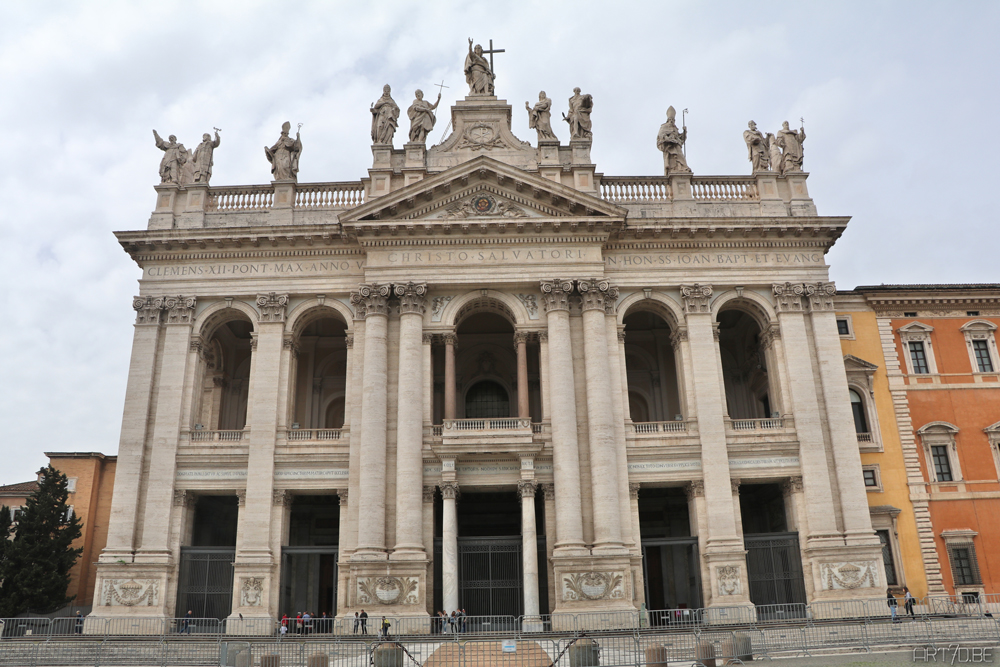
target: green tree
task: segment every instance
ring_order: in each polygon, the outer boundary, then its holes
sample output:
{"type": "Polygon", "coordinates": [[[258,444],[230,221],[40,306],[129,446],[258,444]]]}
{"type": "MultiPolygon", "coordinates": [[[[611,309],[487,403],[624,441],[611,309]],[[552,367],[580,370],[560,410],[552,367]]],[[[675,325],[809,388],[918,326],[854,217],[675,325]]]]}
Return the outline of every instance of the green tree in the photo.
{"type": "Polygon", "coordinates": [[[27,498],[14,529],[14,538],[4,547],[0,589],[0,617],[13,617],[27,611],[43,613],[61,608],[73,600],[65,595],[70,579],[69,572],[83,551],[79,548],[72,548],[72,542],[82,535],[81,523],[78,517],[69,515],[67,477],[50,466],[40,470],[39,488],[27,498]]]}

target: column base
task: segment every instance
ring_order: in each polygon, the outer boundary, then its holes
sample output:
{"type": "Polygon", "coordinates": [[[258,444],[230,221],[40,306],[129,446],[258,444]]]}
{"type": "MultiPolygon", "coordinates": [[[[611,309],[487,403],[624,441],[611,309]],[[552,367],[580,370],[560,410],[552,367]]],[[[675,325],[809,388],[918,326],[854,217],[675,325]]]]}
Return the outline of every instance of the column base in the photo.
{"type": "Polygon", "coordinates": [[[631,560],[627,554],[610,556],[592,555],[570,557],[554,554],[552,560],[555,582],[556,602],[552,621],[554,630],[567,629],[559,627],[561,613],[569,624],[569,614],[576,615],[577,629],[594,629],[608,626],[612,622],[617,627],[638,627],[639,618],[633,594],[632,567],[631,560]]]}
{"type": "Polygon", "coordinates": [[[169,564],[141,564],[116,562],[112,563],[97,563],[95,589],[92,611],[84,622],[83,634],[100,634],[106,631],[105,618],[133,617],[137,622],[122,623],[120,629],[116,624],[114,631],[118,634],[154,635],[162,632],[167,621],[175,616],[172,609],[173,597],[169,593],[174,587],[177,575],[176,567],[169,564]]]}
{"type": "Polygon", "coordinates": [[[386,551],[382,550],[363,548],[357,548],[351,555],[351,562],[369,562],[373,561],[378,562],[383,562],[388,560],[388,555],[386,551]]]}
{"type": "MultiPolygon", "coordinates": [[[[277,600],[271,600],[271,591],[275,589],[272,583],[277,574],[278,568],[269,562],[240,562],[245,553],[241,552],[234,567],[232,611],[226,622],[225,634],[237,634],[259,636],[273,635],[277,630],[272,619],[277,615],[277,600]]],[[[270,560],[270,550],[267,556],[270,560]]]]}
{"type": "Polygon", "coordinates": [[[414,561],[427,562],[427,555],[424,549],[420,547],[398,546],[388,557],[388,561],[414,561]]]}
{"type": "MultiPolygon", "coordinates": [[[[815,547],[809,544],[802,552],[805,569],[804,576],[810,577],[813,586],[810,603],[818,603],[827,600],[860,600],[885,597],[886,585],[881,545],[815,547]]],[[[813,608],[814,617],[822,617],[822,605],[813,608]]]]}

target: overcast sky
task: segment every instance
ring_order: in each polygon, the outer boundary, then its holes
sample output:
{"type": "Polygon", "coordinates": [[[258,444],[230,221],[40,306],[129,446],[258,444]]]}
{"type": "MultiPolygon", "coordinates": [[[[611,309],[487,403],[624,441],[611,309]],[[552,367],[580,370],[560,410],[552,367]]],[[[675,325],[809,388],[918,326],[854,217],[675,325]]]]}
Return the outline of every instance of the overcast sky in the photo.
{"type": "MultiPolygon", "coordinates": [[[[0,304],[0,417],[2,425],[0,484],[25,481],[46,461],[43,451],[117,451],[139,271],[117,243],[111,231],[144,229],[154,204],[159,159],[151,128],[193,147],[214,125],[224,130],[216,153],[213,185],[266,183],[271,175],[261,147],[276,140],[282,121],[304,122],[300,182],[358,180],[371,163],[368,108],[388,82],[401,109],[408,107],[418,86],[432,98],[444,80],[443,108],[467,92],[461,69],[468,37],[507,50],[495,59],[497,95],[514,105],[514,134],[534,142],[522,104],[544,89],[555,102],[553,126],[564,143],[569,132],[557,119],[575,85],[594,96],[592,157],[607,175],[647,175],[663,173],[654,137],[669,105],[688,110],[688,160],[696,174],[747,174],[750,170],[741,133],[752,118],[767,132],[805,117],[808,186],[821,214],[854,216],[845,234],[827,257],[840,289],[875,283],[1000,281],[996,268],[1000,82],[1000,2],[570,2],[267,2],[0,2],[0,119],[4,157],[0,162],[0,304]]],[[[427,143],[439,143],[449,116],[446,110],[427,143]]],[[[397,147],[404,141],[408,123],[401,123],[397,147]]]]}

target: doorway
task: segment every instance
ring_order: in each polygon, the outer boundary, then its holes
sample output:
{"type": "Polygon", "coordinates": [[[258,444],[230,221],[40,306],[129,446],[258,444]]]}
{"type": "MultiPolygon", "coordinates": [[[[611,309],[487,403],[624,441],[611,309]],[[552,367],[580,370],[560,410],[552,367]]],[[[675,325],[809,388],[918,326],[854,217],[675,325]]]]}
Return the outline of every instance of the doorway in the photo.
{"type": "Polygon", "coordinates": [[[279,613],[291,616],[308,611],[315,618],[322,618],[325,613],[329,619],[336,615],[340,508],[338,496],[296,496],[292,504],[290,517],[289,544],[282,548],[281,565],[281,597],[279,613]]]}
{"type": "Polygon", "coordinates": [[[650,613],[650,624],[661,625],[691,620],[690,614],[701,606],[701,592],[697,537],[691,535],[688,502],[684,490],[679,488],[641,488],[639,494],[639,513],[646,605],[650,611],[672,610],[668,613],[650,613]]]}
{"type": "Polygon", "coordinates": [[[804,614],[806,598],[800,550],[797,532],[788,532],[785,512],[784,495],[779,484],[745,484],[740,486],[740,503],[745,542],[750,599],[755,605],[768,607],[775,618],[793,618],[804,614]]]}

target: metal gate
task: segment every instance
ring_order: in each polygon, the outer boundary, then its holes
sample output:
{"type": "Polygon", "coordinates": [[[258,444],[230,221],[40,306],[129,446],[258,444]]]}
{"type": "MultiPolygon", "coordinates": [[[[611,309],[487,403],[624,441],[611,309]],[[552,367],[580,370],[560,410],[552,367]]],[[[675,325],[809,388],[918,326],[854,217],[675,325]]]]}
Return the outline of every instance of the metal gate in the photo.
{"type": "Polygon", "coordinates": [[[282,549],[281,594],[279,613],[294,616],[297,612],[308,611],[318,618],[325,612],[330,618],[337,614],[338,546],[320,547],[304,547],[284,546],[282,549]]]}
{"type": "Polygon", "coordinates": [[[235,552],[234,548],[182,547],[181,552],[176,616],[180,617],[191,611],[194,618],[211,618],[224,619],[231,613],[235,552]]]}
{"type": "Polygon", "coordinates": [[[469,616],[521,616],[523,611],[522,542],[521,536],[491,538],[458,538],[459,572],[459,603],[469,616]]]}
{"type": "Polygon", "coordinates": [[[806,601],[800,550],[797,533],[769,533],[745,536],[746,557],[751,601],[756,605],[803,605],[806,601]]]}

